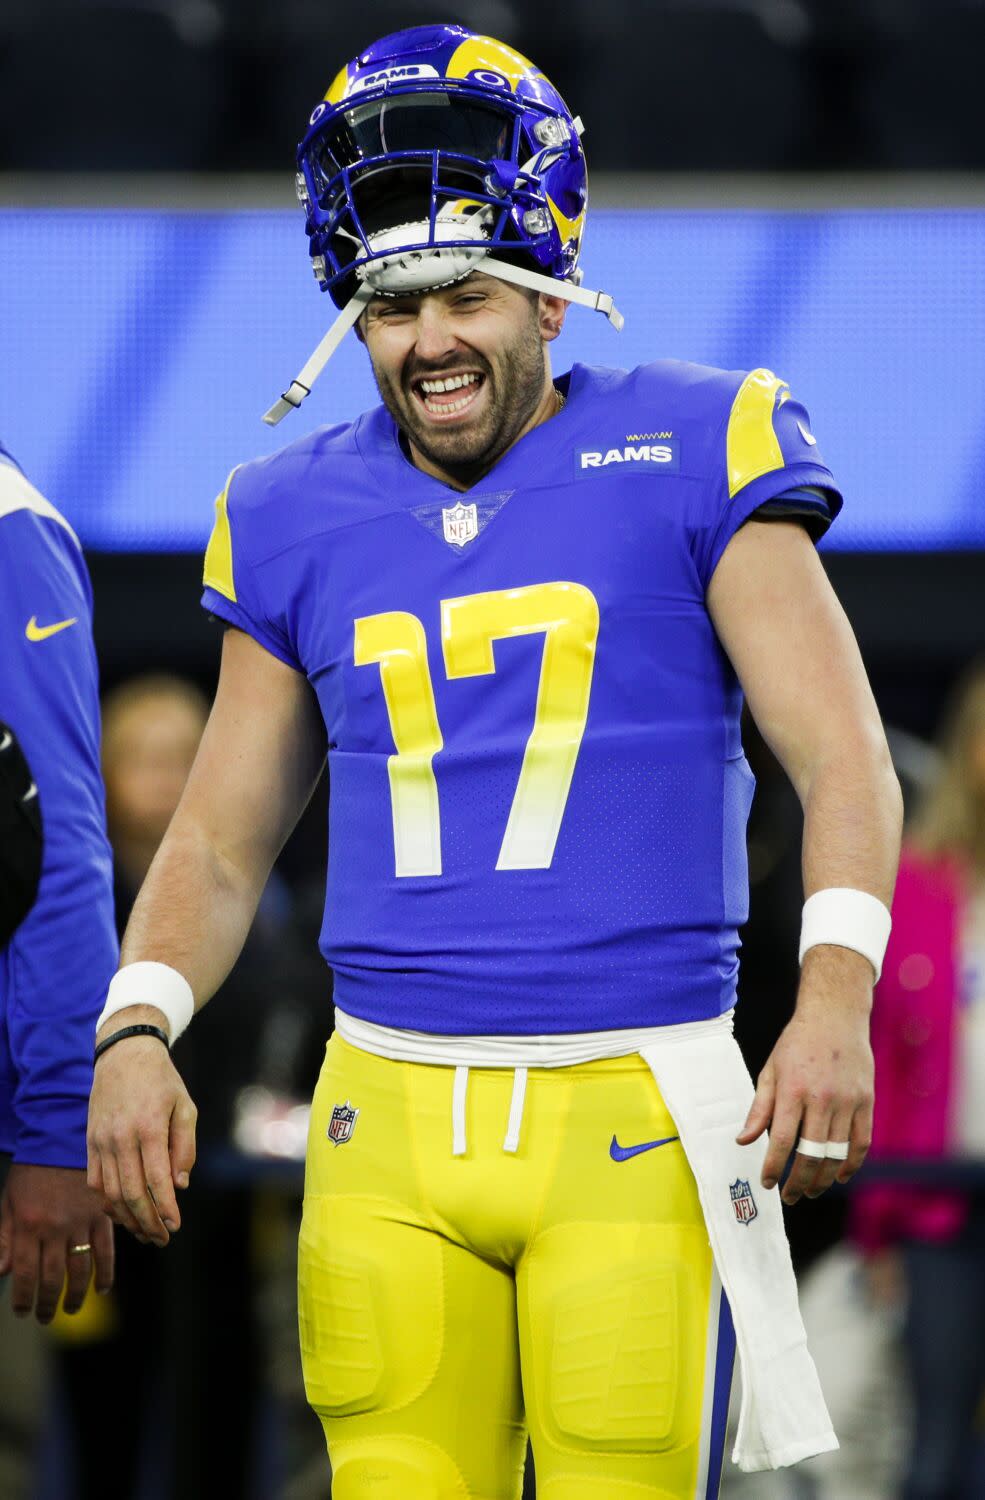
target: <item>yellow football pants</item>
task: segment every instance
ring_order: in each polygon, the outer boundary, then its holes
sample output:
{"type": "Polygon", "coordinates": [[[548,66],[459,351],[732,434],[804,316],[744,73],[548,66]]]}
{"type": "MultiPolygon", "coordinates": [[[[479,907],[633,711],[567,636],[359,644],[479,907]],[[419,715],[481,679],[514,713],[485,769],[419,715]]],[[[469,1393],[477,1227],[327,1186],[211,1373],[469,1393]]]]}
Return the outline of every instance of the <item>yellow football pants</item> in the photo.
{"type": "Polygon", "coordinates": [[[452,1096],[455,1068],[391,1061],[352,1047],[336,1035],[331,1038],[313,1102],[299,1258],[300,1335],[307,1396],[324,1425],[338,1500],[518,1500],[529,1429],[540,1500],[713,1500],[718,1495],[734,1343],[731,1320],[715,1271],[693,1177],[650,1070],[639,1055],[557,1069],[530,1069],[517,1151],[503,1150],[514,1081],[513,1070],[472,1068],[467,1079],[467,1152],[452,1155],[452,1096]],[[632,1144],[649,1149],[619,1157],[632,1144]]]}

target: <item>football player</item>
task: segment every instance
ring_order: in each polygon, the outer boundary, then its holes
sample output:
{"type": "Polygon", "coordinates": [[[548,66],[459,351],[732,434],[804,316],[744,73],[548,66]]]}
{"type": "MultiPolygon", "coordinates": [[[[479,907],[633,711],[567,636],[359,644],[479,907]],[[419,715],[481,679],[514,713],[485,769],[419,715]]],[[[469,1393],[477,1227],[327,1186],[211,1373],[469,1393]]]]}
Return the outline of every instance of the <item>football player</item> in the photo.
{"type": "Polygon", "coordinates": [[[227,624],[217,701],[184,798],[138,900],[101,1026],[90,1120],[91,1178],[122,1220],[162,1245],[181,1222],[176,1194],[194,1163],[194,1108],[166,1050],[234,962],[273,862],[329,757],[330,835],[323,951],[335,974],[336,1024],[313,1103],[300,1248],[300,1325],[307,1394],[324,1425],[339,1500],[518,1496],[528,1431],[544,1500],[703,1500],[717,1493],[734,1342],[743,1361],[744,1395],[735,1459],[747,1470],[788,1464],[836,1443],[802,1334],[776,1189],[788,1160],[787,1203],[856,1172],[868,1147],[873,1092],[867,1014],[886,939],[899,836],[900,796],[857,647],[813,548],[843,503],[800,403],[771,371],[729,372],[664,359],[632,371],[576,367],[555,378],[549,356],[572,300],[619,318],[609,298],[578,284],[587,190],[579,123],[534,65],[497,42],[449,25],[388,36],[341,70],[299,146],[298,184],[316,277],[340,309],[335,327],[268,415],[275,422],[297,405],[348,327],[366,344],[382,403],[352,423],[313,431],[270,458],[236,468],[219,497],[206,559],[204,605],[227,624]],[[739,928],[746,915],[745,823],[753,788],[738,732],[742,693],[805,805],[803,971],[797,1008],[753,1090],[731,1035],[739,928]]]}
{"type": "Polygon", "coordinates": [[[32,485],[10,455],[0,447],[0,617],[3,643],[0,685],[0,1290],[9,1275],[12,1311],[50,1323],[63,1290],[65,1311],[78,1312],[94,1272],[97,1286],[107,1292],[113,1281],[113,1227],[86,1181],[85,1115],[92,1078],[91,1037],[118,959],[102,782],[100,777],[97,666],[91,631],[92,589],[77,537],[62,516],[32,485]]]}

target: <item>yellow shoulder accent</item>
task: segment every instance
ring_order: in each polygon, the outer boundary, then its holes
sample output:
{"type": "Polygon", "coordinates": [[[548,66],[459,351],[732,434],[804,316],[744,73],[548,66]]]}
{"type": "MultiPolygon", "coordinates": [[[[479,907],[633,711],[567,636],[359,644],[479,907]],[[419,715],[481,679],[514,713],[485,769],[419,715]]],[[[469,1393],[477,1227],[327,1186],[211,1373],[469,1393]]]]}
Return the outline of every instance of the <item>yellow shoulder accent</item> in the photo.
{"type": "Polygon", "coordinates": [[[235,589],[231,535],[227,506],[229,488],[236,468],[230,473],[223,491],[215,500],[215,521],[204,559],[203,584],[213,588],[235,603],[237,598],[235,589]]]}
{"type": "Polygon", "coordinates": [[[485,36],[473,36],[462,42],[454,52],[446,68],[446,78],[462,79],[475,70],[489,70],[505,77],[514,93],[520,80],[526,76],[540,76],[535,67],[527,58],[493,38],[485,36]]]}
{"type": "Polygon", "coordinates": [[[772,418],[778,392],[788,391],[785,383],[768,369],[758,368],[747,375],[736,394],[729,417],[726,442],[726,457],[730,499],[747,484],[767,473],[784,466],[784,457],[774,431],[772,418]]]}

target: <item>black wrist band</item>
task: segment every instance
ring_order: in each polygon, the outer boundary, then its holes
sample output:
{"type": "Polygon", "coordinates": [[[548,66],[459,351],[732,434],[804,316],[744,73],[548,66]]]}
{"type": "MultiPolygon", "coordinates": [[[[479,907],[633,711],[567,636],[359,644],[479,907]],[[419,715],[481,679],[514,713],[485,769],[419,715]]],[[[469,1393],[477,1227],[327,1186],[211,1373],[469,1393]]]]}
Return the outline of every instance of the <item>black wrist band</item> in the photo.
{"type": "Polygon", "coordinates": [[[105,1051],[124,1038],[142,1035],[152,1036],[158,1039],[170,1050],[169,1036],[159,1027],[149,1024],[137,1024],[125,1027],[106,1038],[96,1046],[94,1054],[94,1064],[105,1051]]]}

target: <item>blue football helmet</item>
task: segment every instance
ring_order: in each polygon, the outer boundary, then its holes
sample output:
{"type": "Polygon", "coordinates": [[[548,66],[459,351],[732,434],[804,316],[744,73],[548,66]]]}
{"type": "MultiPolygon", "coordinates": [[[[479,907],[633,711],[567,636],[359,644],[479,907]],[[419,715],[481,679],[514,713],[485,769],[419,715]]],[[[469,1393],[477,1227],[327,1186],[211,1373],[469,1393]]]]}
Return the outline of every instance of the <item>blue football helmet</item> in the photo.
{"type": "Polygon", "coordinates": [[[585,157],[580,142],[581,125],[546,78],[528,60],[501,43],[452,24],[410,28],[380,40],[341,70],[312,114],[298,153],[297,192],[304,212],[315,276],[342,312],[296,380],[263,419],[273,425],[304,399],[317,375],[372,296],[434,289],[462,279],[481,264],[484,272],[533,290],[549,292],[604,312],[618,329],[623,321],[607,295],[583,290],[578,264],[587,200],[585,157]]]}

